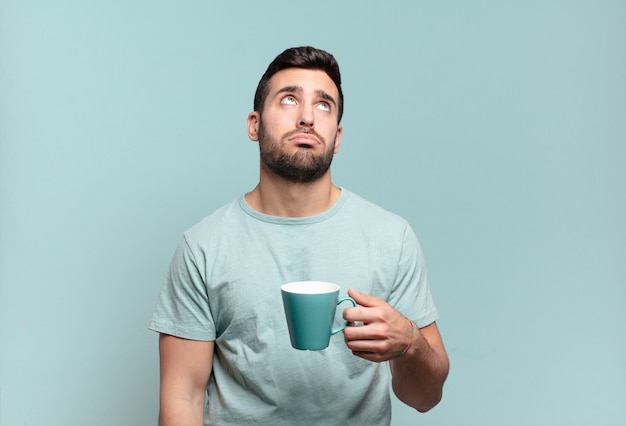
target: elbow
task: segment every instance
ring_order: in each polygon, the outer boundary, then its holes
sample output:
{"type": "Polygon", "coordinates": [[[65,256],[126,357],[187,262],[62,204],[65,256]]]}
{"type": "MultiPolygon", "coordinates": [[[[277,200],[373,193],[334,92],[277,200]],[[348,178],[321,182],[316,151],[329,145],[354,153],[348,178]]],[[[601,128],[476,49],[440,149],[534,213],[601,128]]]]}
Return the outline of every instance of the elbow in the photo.
{"type": "Polygon", "coordinates": [[[442,395],[441,391],[438,396],[436,396],[427,401],[421,401],[420,404],[413,407],[414,408],[421,413],[425,413],[431,410],[437,406],[441,401],[442,395]]]}
{"type": "Polygon", "coordinates": [[[392,376],[392,386],[394,393],[399,400],[421,413],[425,413],[429,411],[440,403],[443,397],[443,388],[449,372],[449,361],[446,355],[437,367],[430,370],[430,374],[414,375],[411,379],[407,380],[406,376],[396,375],[392,376]]]}
{"type": "Polygon", "coordinates": [[[421,413],[426,413],[438,405],[441,401],[443,397],[443,388],[447,374],[443,374],[441,378],[435,382],[424,386],[412,387],[402,387],[397,383],[392,381],[392,385],[398,385],[396,386],[392,386],[394,393],[399,400],[421,413]]]}
{"type": "Polygon", "coordinates": [[[442,392],[435,395],[431,395],[429,399],[422,400],[413,406],[418,412],[422,413],[426,413],[439,404],[442,399],[442,392]]]}
{"type": "Polygon", "coordinates": [[[431,390],[427,392],[423,392],[407,394],[403,394],[394,389],[394,393],[400,401],[421,413],[426,413],[439,404],[442,399],[443,393],[441,388],[437,390],[431,390]]]}

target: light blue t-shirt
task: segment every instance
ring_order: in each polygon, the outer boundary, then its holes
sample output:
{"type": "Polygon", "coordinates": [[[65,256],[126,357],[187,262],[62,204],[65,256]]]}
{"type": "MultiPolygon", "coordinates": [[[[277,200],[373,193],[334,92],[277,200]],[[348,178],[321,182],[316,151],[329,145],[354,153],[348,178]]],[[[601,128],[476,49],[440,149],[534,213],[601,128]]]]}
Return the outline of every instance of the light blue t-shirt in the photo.
{"type": "MultiPolygon", "coordinates": [[[[205,417],[205,425],[389,425],[391,416],[388,363],[373,363],[354,356],[346,346],[341,333],[332,336],[329,347],[320,351],[300,351],[291,347],[279,286],[290,281],[312,280],[334,282],[341,286],[342,296],[350,288],[384,299],[420,327],[433,323],[438,317],[428,286],[422,252],[413,231],[405,220],[342,188],[340,198],[331,209],[319,215],[302,218],[288,218],[269,216],[253,210],[242,196],[221,208],[184,233],[164,281],[150,327],[154,331],[194,340],[215,341],[213,370],[207,390],[205,417]]],[[[342,303],[337,310],[336,326],[341,320],[342,303]]]]}

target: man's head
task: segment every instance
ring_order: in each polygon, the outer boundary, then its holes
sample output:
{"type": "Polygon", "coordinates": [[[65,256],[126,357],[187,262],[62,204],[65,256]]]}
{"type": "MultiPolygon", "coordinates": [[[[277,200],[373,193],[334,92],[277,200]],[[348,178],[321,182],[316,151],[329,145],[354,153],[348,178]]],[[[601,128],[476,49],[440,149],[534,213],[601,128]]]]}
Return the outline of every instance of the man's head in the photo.
{"type": "Polygon", "coordinates": [[[340,123],[342,102],[340,75],[338,66],[331,54],[309,47],[288,49],[279,55],[270,65],[260,81],[256,92],[254,110],[248,117],[248,135],[251,140],[259,142],[261,165],[261,178],[272,176],[294,183],[311,183],[330,176],[329,170],[334,154],[339,150],[342,128],[340,123]]]}
{"type": "Polygon", "coordinates": [[[335,84],[339,93],[338,108],[338,122],[340,122],[343,114],[343,93],[341,87],[341,77],[338,63],[332,55],[325,51],[308,46],[301,47],[289,48],[277,56],[270,64],[258,84],[254,99],[254,110],[262,114],[264,105],[268,92],[269,80],[279,71],[289,68],[298,68],[324,71],[335,84]]]}

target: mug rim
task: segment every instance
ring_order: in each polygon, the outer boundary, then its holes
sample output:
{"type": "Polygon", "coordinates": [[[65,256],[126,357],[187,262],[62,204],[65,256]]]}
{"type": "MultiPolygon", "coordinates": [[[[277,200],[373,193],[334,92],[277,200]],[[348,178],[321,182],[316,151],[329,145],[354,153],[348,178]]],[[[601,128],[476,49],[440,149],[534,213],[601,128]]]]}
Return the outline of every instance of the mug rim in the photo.
{"type": "Polygon", "coordinates": [[[308,280],[303,281],[297,281],[286,283],[281,286],[281,291],[293,294],[324,294],[336,292],[340,289],[340,285],[331,282],[308,280]]]}

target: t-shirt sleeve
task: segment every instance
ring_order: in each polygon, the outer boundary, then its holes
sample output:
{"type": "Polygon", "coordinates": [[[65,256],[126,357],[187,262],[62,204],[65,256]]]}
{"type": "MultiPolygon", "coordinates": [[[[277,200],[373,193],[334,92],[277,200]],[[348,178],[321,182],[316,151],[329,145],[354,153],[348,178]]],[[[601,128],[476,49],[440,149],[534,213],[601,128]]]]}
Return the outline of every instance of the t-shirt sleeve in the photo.
{"type": "Polygon", "coordinates": [[[179,243],[170,263],[169,269],[164,279],[158,299],[149,328],[154,331],[193,340],[212,341],[216,338],[214,322],[210,310],[206,285],[203,276],[204,264],[202,260],[198,261],[199,253],[194,253],[187,240],[184,236],[179,243]]]}
{"type": "Polygon", "coordinates": [[[403,234],[401,247],[397,270],[396,280],[390,294],[388,302],[404,315],[413,321],[420,328],[429,325],[438,319],[438,313],[432,297],[427,278],[426,268],[422,249],[411,227],[407,224],[403,234]]]}

